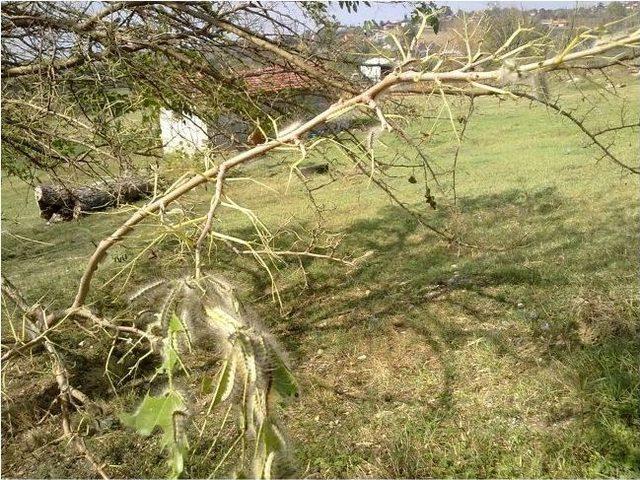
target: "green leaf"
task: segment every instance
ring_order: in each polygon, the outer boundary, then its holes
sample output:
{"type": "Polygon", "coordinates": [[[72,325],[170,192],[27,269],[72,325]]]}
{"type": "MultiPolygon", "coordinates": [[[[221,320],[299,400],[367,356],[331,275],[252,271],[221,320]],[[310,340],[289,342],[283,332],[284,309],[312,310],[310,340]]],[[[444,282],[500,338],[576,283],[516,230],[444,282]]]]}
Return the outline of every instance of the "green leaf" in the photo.
{"type": "Polygon", "coordinates": [[[201,387],[201,394],[206,395],[207,395],[213,392],[213,380],[210,376],[206,376],[202,378],[201,387]]]}
{"type": "Polygon", "coordinates": [[[172,468],[172,478],[178,478],[184,469],[184,456],[186,452],[183,448],[173,448],[171,454],[171,458],[169,461],[169,463],[172,468]]]}
{"type": "Polygon", "coordinates": [[[209,412],[217,405],[225,401],[230,395],[232,393],[235,379],[236,367],[236,361],[234,356],[224,361],[221,368],[221,372],[216,387],[214,397],[208,411],[209,412]]]}
{"type": "Polygon", "coordinates": [[[184,468],[184,457],[188,448],[188,443],[179,422],[184,415],[184,401],[177,391],[170,391],[161,396],[151,396],[147,394],[138,408],[133,414],[120,414],[120,419],[124,425],[133,429],[140,435],[149,436],[158,427],[163,431],[162,446],[169,448],[170,452],[168,462],[171,468],[173,478],[177,478],[182,472],[184,468]]]}
{"type": "Polygon", "coordinates": [[[149,436],[156,427],[160,427],[165,433],[165,439],[167,432],[172,434],[173,426],[173,413],[183,409],[183,400],[177,392],[169,392],[165,395],[159,396],[150,396],[147,394],[134,414],[123,414],[119,417],[124,425],[134,429],[140,434],[144,436],[149,436]]]}
{"type": "Polygon", "coordinates": [[[169,320],[168,331],[169,334],[173,334],[185,331],[185,330],[181,321],[175,313],[174,313],[169,320]]]}
{"type": "Polygon", "coordinates": [[[185,332],[185,330],[181,321],[174,313],[170,318],[168,324],[168,331],[167,336],[163,341],[163,363],[158,367],[157,372],[161,374],[164,373],[171,376],[174,371],[175,364],[180,361],[179,354],[174,346],[175,337],[180,333],[185,332]]]}
{"type": "Polygon", "coordinates": [[[437,34],[439,30],[439,21],[437,18],[433,18],[432,20],[431,18],[430,24],[435,34],[437,34]]]}
{"type": "Polygon", "coordinates": [[[272,374],[272,388],[283,398],[288,398],[298,396],[298,388],[294,377],[291,372],[284,363],[280,356],[274,354],[273,362],[274,364],[274,368],[272,374]]]}
{"type": "Polygon", "coordinates": [[[171,338],[166,338],[163,343],[164,344],[163,353],[163,362],[158,368],[158,373],[165,373],[169,375],[173,373],[175,365],[178,361],[178,354],[174,348],[172,344],[171,338]]]}
{"type": "Polygon", "coordinates": [[[282,435],[277,428],[272,422],[268,421],[263,427],[263,438],[264,444],[266,448],[267,453],[278,452],[284,450],[286,445],[285,441],[282,435]]]}

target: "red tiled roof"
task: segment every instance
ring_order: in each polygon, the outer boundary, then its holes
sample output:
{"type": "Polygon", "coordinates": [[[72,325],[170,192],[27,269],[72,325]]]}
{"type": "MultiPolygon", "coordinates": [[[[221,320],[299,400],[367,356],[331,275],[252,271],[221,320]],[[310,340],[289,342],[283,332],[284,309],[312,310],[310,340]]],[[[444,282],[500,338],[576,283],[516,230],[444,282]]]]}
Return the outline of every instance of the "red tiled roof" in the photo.
{"type": "Polygon", "coordinates": [[[272,67],[267,67],[246,72],[243,77],[247,85],[247,89],[249,93],[275,93],[285,89],[307,89],[312,86],[313,81],[307,77],[296,72],[285,70],[283,67],[276,66],[272,67]]]}

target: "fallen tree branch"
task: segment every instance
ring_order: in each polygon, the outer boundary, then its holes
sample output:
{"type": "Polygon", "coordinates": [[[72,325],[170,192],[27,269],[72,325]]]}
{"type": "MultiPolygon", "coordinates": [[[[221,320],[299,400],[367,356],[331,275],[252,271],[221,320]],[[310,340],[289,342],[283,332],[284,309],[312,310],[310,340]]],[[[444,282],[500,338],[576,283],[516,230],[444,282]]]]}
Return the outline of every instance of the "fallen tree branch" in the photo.
{"type": "Polygon", "coordinates": [[[88,449],[82,437],[77,435],[71,428],[70,412],[71,396],[87,403],[88,397],[71,386],[69,382],[69,376],[63,361],[53,344],[46,336],[41,327],[31,319],[35,315],[44,328],[48,327],[46,320],[47,316],[42,308],[29,308],[27,304],[14,286],[2,275],[1,282],[2,292],[23,312],[27,333],[34,341],[41,338],[47,352],[53,363],[53,371],[59,391],[58,398],[61,408],[62,426],[64,434],[75,447],[78,452],[85,457],[103,479],[110,479],[104,470],[103,465],[99,463],[88,449]]]}
{"type": "Polygon", "coordinates": [[[128,203],[136,201],[148,196],[153,192],[154,182],[138,177],[124,177],[122,178],[74,188],[69,188],[63,185],[49,184],[39,185],[35,190],[35,197],[40,209],[40,216],[50,222],[61,220],[66,221],[77,219],[82,215],[90,212],[99,211],[118,206],[123,203],[128,203]]]}
{"type": "MultiPolygon", "coordinates": [[[[418,71],[394,72],[358,95],[344,101],[335,103],[327,109],[306,122],[289,131],[285,134],[239,154],[225,162],[225,170],[229,170],[238,165],[251,161],[280,146],[298,140],[315,127],[342,115],[356,106],[367,106],[381,94],[391,90],[397,85],[420,82],[443,83],[450,81],[459,81],[476,82],[502,79],[505,71],[501,68],[496,70],[483,72],[469,72],[458,70],[448,72],[418,71]]],[[[81,279],[72,306],[78,307],[84,304],[94,274],[109,248],[120,241],[133,230],[135,226],[151,214],[165,207],[186,193],[216,177],[220,167],[214,166],[189,180],[139,210],[114,232],[100,242],[90,259],[81,279]]],[[[555,56],[549,59],[520,66],[517,70],[523,73],[552,70],[560,67],[564,64],[623,46],[636,46],[640,40],[640,30],[612,42],[561,56],[555,56]]]]}

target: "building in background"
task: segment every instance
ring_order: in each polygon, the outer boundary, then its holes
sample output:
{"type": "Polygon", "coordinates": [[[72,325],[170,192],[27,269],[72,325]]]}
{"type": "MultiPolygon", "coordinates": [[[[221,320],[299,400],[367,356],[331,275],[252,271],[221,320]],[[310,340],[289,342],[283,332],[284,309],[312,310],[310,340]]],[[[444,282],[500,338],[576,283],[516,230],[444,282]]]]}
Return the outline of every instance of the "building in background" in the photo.
{"type": "Polygon", "coordinates": [[[165,108],[161,109],[159,118],[162,144],[165,153],[176,152],[182,152],[191,155],[205,148],[209,143],[208,128],[205,122],[195,115],[175,112],[165,108]]]}
{"type": "Polygon", "coordinates": [[[176,112],[165,108],[160,111],[160,125],[164,153],[181,152],[191,155],[206,148],[216,148],[239,147],[246,145],[248,136],[259,126],[269,134],[273,126],[269,117],[277,119],[280,126],[314,115],[325,109],[335,100],[321,87],[317,81],[303,74],[281,66],[271,66],[244,71],[241,75],[247,95],[256,100],[251,104],[260,106],[253,114],[243,111],[226,111],[208,122],[193,114],[176,112]]]}
{"type": "Polygon", "coordinates": [[[393,64],[389,59],[382,57],[374,57],[363,62],[359,69],[363,76],[372,82],[375,83],[379,81],[387,75],[393,70],[393,64]]]}

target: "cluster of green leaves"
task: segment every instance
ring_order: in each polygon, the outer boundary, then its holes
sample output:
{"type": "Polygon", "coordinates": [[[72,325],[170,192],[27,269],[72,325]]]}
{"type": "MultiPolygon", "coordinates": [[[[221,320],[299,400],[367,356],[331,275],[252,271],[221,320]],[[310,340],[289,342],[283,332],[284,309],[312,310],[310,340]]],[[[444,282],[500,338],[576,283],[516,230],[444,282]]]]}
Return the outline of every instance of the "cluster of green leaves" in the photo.
{"type": "Polygon", "coordinates": [[[169,451],[168,463],[170,468],[170,478],[178,478],[184,469],[184,458],[188,450],[189,446],[185,432],[185,425],[187,418],[186,405],[182,394],[175,386],[173,380],[174,371],[177,364],[181,362],[176,343],[179,335],[187,335],[180,319],[174,314],[170,319],[166,336],[163,343],[163,361],[157,370],[157,374],[165,374],[168,379],[167,389],[160,395],[146,395],[136,411],[132,414],[124,414],[120,417],[123,424],[133,429],[142,436],[150,436],[156,428],[160,428],[162,432],[161,446],[169,451]]]}
{"type": "Polygon", "coordinates": [[[411,25],[418,26],[421,24],[423,18],[425,18],[427,23],[433,30],[437,34],[439,30],[439,20],[438,16],[440,11],[436,4],[432,1],[426,2],[423,1],[416,4],[415,8],[410,17],[410,21],[411,25]]]}
{"type": "MultiPolygon", "coordinates": [[[[248,449],[251,453],[240,463],[237,473],[238,477],[271,478],[274,461],[278,455],[285,455],[288,447],[273,411],[276,402],[280,399],[287,399],[297,396],[298,392],[296,383],[279,350],[270,338],[245,321],[219,307],[206,308],[207,317],[212,327],[228,333],[227,352],[223,361],[210,405],[209,411],[228,400],[236,402],[241,414],[241,423],[246,442],[253,447],[248,449]],[[232,392],[242,392],[234,397],[232,392]]],[[[237,308],[236,314],[241,314],[241,309],[237,308]]]]}
{"type": "MultiPolygon", "coordinates": [[[[312,18],[319,23],[323,24],[328,18],[328,7],[331,2],[302,2],[301,6],[310,16],[312,18]]],[[[348,13],[357,13],[360,3],[366,6],[370,6],[370,1],[350,0],[341,0],[337,2],[340,9],[347,10],[348,13]]]]}
{"type": "Polygon", "coordinates": [[[338,4],[341,9],[345,9],[350,13],[352,12],[357,13],[358,8],[360,3],[364,4],[366,6],[370,6],[370,2],[368,1],[362,1],[362,2],[351,0],[345,0],[341,1],[338,1],[338,4]]]}

